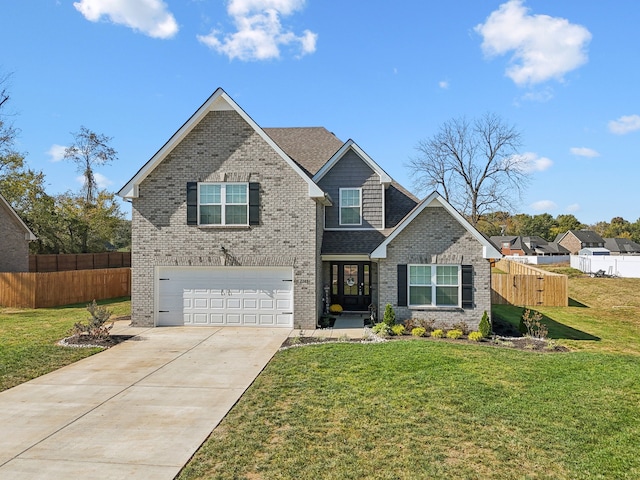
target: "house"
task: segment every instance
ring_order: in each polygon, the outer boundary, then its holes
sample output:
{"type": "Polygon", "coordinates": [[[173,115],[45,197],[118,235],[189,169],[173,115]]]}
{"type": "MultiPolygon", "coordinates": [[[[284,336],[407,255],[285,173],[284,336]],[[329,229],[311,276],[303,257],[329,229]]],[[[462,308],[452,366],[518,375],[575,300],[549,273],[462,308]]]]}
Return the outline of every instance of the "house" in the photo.
{"type": "Polygon", "coordinates": [[[0,193],[0,232],[2,232],[2,242],[0,242],[0,272],[29,272],[29,242],[36,240],[35,236],[7,201],[0,193]]]}
{"type": "Polygon", "coordinates": [[[550,242],[539,236],[492,236],[490,239],[499,249],[503,255],[512,256],[560,256],[569,255],[569,251],[562,246],[555,242],[550,242]]]}
{"type": "Polygon", "coordinates": [[[391,302],[399,321],[412,317],[452,323],[463,321],[476,328],[484,311],[490,312],[490,259],[502,255],[437,192],[420,201],[398,184],[351,139],[344,143],[324,128],[262,128],[219,88],[135,175],[118,194],[132,203],[132,322],[139,326],[204,325],[280,326],[313,329],[330,304],[339,303],[345,310],[367,312],[371,306],[380,313],[391,302]]]}
{"type": "Polygon", "coordinates": [[[604,239],[594,231],[586,230],[570,230],[565,233],[557,235],[555,242],[567,249],[573,255],[577,254],[581,249],[588,248],[604,248],[604,239]]]}
{"type": "Polygon", "coordinates": [[[637,243],[627,238],[604,238],[604,247],[609,250],[611,255],[640,255],[640,244],[637,243]]]}

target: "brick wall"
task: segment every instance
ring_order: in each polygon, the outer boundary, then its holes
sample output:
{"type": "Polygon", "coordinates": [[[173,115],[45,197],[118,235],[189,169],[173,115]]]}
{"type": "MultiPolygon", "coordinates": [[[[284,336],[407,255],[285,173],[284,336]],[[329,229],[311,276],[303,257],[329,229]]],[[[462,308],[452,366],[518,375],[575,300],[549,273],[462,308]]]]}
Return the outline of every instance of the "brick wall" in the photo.
{"type": "Polygon", "coordinates": [[[378,308],[380,319],[387,303],[391,303],[396,313],[397,322],[401,322],[409,318],[432,319],[441,324],[450,325],[463,320],[471,329],[476,329],[484,311],[491,312],[491,273],[489,261],[482,257],[483,246],[453,217],[443,207],[428,207],[387,246],[387,258],[379,261],[379,287],[378,308]],[[452,308],[435,308],[414,309],[407,307],[398,307],[397,296],[397,264],[429,263],[472,265],[474,276],[473,309],[452,308]]]}
{"type": "Polygon", "coordinates": [[[317,213],[321,211],[308,195],[308,184],[234,111],[215,111],[208,114],[140,185],[138,197],[132,201],[132,320],[135,325],[154,325],[154,267],[166,265],[203,265],[220,266],[220,246],[224,247],[232,261],[226,264],[265,266],[292,266],[294,271],[294,325],[309,329],[315,328],[318,310],[319,248],[316,230],[317,213]],[[186,225],[186,183],[192,181],[239,181],[260,183],[260,225],[248,227],[202,227],[186,225]]]}
{"type": "Polygon", "coordinates": [[[8,212],[3,204],[0,202],[0,230],[2,237],[0,245],[0,272],[29,272],[29,254],[28,241],[25,237],[25,230],[15,219],[12,212],[8,212]]]}

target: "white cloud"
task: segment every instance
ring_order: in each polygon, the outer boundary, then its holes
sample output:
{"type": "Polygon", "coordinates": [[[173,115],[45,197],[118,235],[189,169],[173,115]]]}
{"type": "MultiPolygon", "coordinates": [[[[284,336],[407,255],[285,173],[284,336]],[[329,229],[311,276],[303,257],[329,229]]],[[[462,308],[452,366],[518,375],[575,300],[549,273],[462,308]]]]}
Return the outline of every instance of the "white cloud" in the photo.
{"type": "MultiPolygon", "coordinates": [[[[105,189],[112,185],[114,181],[112,181],[105,176],[100,173],[94,172],[94,177],[96,184],[99,189],[105,189]]],[[[75,178],[77,182],[84,186],[86,182],[85,181],[85,177],[82,175],[75,178]]]]}
{"type": "Polygon", "coordinates": [[[441,81],[438,84],[441,89],[448,89],[449,87],[449,82],[445,80],[441,81]]]}
{"type": "Polygon", "coordinates": [[[64,155],[66,147],[61,145],[55,144],[53,144],[46,153],[51,157],[50,161],[54,162],[58,162],[61,161],[64,157],[64,155]]]}
{"type": "Polygon", "coordinates": [[[165,3],[161,0],[82,0],[73,4],[76,9],[89,21],[97,22],[104,16],[114,23],[126,26],[151,37],[164,39],[173,37],[179,30],[177,22],[165,3]]]}
{"type": "Polygon", "coordinates": [[[546,157],[539,157],[536,153],[530,152],[526,152],[526,153],[518,155],[512,158],[512,160],[523,173],[531,173],[545,171],[553,165],[553,161],[546,157]]]}
{"type": "Polygon", "coordinates": [[[570,213],[574,213],[580,210],[581,208],[579,204],[575,203],[566,207],[566,211],[570,213]]]}
{"type": "Polygon", "coordinates": [[[633,115],[623,116],[615,120],[610,121],[608,125],[611,132],[615,134],[621,135],[629,133],[636,130],[640,130],[640,115],[633,115]]]}
{"type": "Polygon", "coordinates": [[[528,8],[523,6],[524,0],[509,0],[489,15],[485,22],[476,26],[475,30],[483,37],[482,50],[489,57],[505,55],[511,52],[510,66],[506,69],[506,75],[518,85],[534,84],[541,83],[553,78],[561,80],[565,74],[588,62],[586,47],[591,38],[591,33],[583,26],[569,23],[567,19],[545,15],[531,15],[528,8]]]}
{"type": "Polygon", "coordinates": [[[573,155],[591,158],[599,157],[600,155],[598,152],[590,148],[584,147],[573,147],[569,150],[573,155]]]}
{"type": "Polygon", "coordinates": [[[233,59],[238,59],[243,61],[279,58],[281,46],[296,47],[299,57],[316,51],[317,34],[305,29],[301,35],[297,35],[282,26],[280,18],[290,15],[304,8],[305,0],[230,0],[227,7],[228,14],[232,17],[237,31],[230,34],[224,34],[216,29],[207,35],[197,35],[198,40],[212,49],[233,59]]]}
{"type": "Polygon", "coordinates": [[[534,211],[545,212],[549,211],[554,210],[557,208],[557,204],[554,202],[550,200],[541,200],[536,202],[535,202],[530,205],[530,208],[534,210],[534,211]]]}

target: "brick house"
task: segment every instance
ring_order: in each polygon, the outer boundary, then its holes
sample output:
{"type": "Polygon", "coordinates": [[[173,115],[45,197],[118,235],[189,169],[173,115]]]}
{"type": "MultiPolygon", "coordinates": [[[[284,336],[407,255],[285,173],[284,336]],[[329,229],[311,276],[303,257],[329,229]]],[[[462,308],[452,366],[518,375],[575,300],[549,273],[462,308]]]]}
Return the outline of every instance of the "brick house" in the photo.
{"type": "Polygon", "coordinates": [[[36,240],[35,236],[11,206],[1,194],[0,197],[0,232],[2,232],[2,241],[0,244],[0,272],[29,272],[29,242],[36,240]]]}
{"type": "Polygon", "coordinates": [[[573,255],[578,254],[579,251],[584,248],[605,248],[605,241],[600,235],[593,231],[587,230],[570,230],[562,234],[558,234],[555,240],[555,242],[568,250],[573,255]]]}
{"type": "Polygon", "coordinates": [[[452,323],[462,321],[476,327],[484,311],[490,312],[490,258],[501,257],[497,249],[436,192],[420,201],[398,184],[353,141],[342,142],[324,128],[261,128],[223,90],[219,88],[118,193],[132,204],[132,323],[143,326],[182,325],[227,325],[296,327],[313,330],[328,305],[336,302],[349,311],[367,311],[372,304],[380,313],[388,302],[394,306],[398,320],[421,317],[452,323]]]}

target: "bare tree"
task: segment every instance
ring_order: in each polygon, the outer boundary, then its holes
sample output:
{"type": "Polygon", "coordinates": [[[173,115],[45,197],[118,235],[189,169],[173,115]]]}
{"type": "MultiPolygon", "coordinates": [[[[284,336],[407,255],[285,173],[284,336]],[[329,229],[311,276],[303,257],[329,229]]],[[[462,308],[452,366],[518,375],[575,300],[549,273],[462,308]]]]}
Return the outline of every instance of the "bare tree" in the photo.
{"type": "Polygon", "coordinates": [[[409,161],[408,166],[416,188],[421,192],[436,190],[440,191],[447,201],[467,217],[473,225],[477,224],[482,215],[492,211],[512,209],[514,204],[520,200],[522,191],[528,183],[528,166],[526,158],[518,153],[521,143],[521,134],[514,127],[507,124],[496,114],[488,113],[470,123],[465,117],[446,121],[432,138],[419,142],[416,149],[420,154],[409,161]]]}
{"type": "Polygon", "coordinates": [[[3,163],[3,158],[14,154],[13,145],[18,132],[9,119],[11,115],[7,109],[7,107],[10,96],[8,89],[8,85],[11,74],[0,74],[0,158],[0,168],[3,163]]]}
{"type": "Polygon", "coordinates": [[[87,204],[92,203],[95,198],[97,187],[94,172],[94,167],[108,164],[117,159],[117,151],[108,145],[112,138],[101,134],[97,134],[83,126],[81,126],[79,131],[72,134],[74,138],[74,143],[65,149],[64,158],[73,161],[77,166],[78,171],[84,175],[84,191],[87,204]]]}

